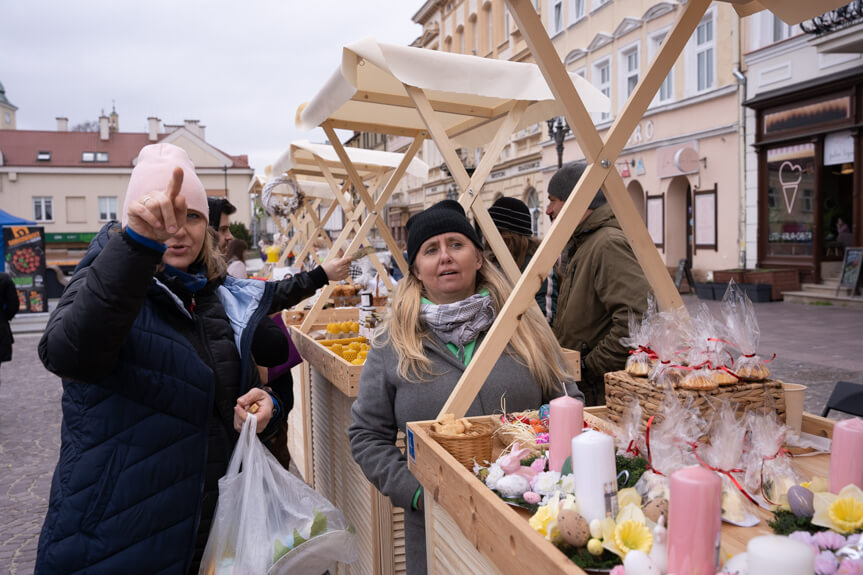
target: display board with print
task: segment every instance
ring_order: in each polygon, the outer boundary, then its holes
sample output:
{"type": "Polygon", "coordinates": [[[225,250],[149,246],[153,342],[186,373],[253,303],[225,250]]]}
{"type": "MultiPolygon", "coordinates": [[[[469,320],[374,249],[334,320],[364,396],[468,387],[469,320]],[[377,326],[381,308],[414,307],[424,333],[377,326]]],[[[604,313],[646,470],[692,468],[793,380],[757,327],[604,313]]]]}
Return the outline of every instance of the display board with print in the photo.
{"type": "Polygon", "coordinates": [[[41,226],[5,226],[3,230],[3,239],[5,258],[5,270],[11,277],[16,287],[18,294],[21,313],[36,313],[48,311],[45,277],[46,268],[44,230],[41,226]]]}

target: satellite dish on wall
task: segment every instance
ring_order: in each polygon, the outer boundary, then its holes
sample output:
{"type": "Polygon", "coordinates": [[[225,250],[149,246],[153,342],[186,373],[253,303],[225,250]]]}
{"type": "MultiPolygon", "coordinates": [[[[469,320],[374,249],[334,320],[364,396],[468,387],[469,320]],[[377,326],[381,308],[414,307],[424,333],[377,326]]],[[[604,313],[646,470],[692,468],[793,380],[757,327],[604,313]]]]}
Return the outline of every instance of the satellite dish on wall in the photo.
{"type": "Polygon", "coordinates": [[[699,168],[699,163],[700,159],[697,151],[691,147],[683,147],[675,152],[674,159],[675,166],[680,172],[684,173],[697,172],[699,168]]]}

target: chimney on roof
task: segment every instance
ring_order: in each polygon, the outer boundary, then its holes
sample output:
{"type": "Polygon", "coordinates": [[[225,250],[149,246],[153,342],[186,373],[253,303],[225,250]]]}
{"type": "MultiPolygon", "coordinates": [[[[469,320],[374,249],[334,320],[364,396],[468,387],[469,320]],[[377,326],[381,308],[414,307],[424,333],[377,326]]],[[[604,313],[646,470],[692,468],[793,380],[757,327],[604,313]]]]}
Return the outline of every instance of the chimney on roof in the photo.
{"type": "Polygon", "coordinates": [[[68,118],[64,117],[56,117],[57,125],[57,132],[68,132],[68,118]]]}
{"type": "Polygon", "coordinates": [[[99,118],[99,126],[100,140],[105,141],[109,140],[109,135],[110,131],[109,126],[109,118],[103,114],[99,118]]]}
{"type": "Polygon", "coordinates": [[[148,139],[151,143],[157,141],[161,128],[161,119],[154,117],[148,117],[148,130],[149,134],[148,139]]]}
{"type": "Polygon", "coordinates": [[[184,127],[191,132],[203,140],[205,139],[205,126],[200,125],[199,120],[190,120],[186,119],[188,120],[184,120],[184,127]]]}

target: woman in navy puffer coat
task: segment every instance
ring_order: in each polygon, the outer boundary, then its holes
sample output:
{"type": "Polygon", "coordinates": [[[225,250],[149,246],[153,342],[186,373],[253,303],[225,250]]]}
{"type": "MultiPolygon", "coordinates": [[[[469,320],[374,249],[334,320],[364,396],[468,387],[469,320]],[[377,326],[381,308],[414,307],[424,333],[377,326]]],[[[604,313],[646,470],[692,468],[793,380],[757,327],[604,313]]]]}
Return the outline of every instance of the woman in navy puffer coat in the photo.
{"type": "Polygon", "coordinates": [[[280,282],[228,279],[207,231],[207,207],[204,189],[183,149],[164,143],[142,149],[126,195],[123,226],[109,224],[97,235],[65,291],[39,344],[39,354],[46,367],[63,378],[63,417],[60,458],[53,477],[49,507],[38,545],[36,573],[185,573],[197,571],[218,497],[217,482],[224,473],[247,410],[256,403],[261,439],[273,432],[282,417],[278,391],[262,387],[253,358],[253,339],[259,320],[269,313],[299,302],[330,280],[346,277],[350,259],[334,260],[317,269],[280,282]]]}

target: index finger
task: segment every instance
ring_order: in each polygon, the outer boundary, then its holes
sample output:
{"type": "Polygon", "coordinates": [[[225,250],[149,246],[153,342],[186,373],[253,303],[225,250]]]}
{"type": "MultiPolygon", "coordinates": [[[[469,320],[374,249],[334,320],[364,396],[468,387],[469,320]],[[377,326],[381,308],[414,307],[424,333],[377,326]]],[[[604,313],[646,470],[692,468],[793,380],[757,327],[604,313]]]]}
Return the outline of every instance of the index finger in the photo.
{"type": "Polygon", "coordinates": [[[166,190],[167,197],[172,201],[179,195],[184,178],[184,173],[183,169],[179,167],[175,167],[172,173],[171,177],[166,190]]]}

